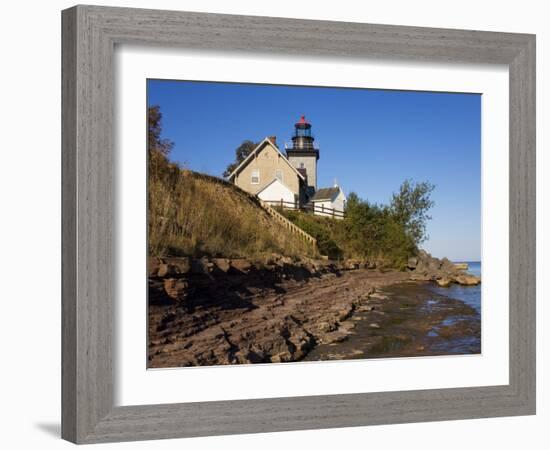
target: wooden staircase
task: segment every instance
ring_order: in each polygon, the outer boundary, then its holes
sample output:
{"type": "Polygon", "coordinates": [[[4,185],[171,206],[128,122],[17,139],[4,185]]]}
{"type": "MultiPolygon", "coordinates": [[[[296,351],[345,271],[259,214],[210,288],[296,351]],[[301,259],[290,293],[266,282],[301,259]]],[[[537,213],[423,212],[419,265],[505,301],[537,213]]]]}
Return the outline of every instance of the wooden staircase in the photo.
{"type": "Polygon", "coordinates": [[[317,243],[316,239],[297,226],[292,222],[277,211],[267,203],[259,199],[259,202],[261,206],[269,215],[280,223],[286,228],[293,233],[297,234],[313,246],[316,247],[317,243]]]}

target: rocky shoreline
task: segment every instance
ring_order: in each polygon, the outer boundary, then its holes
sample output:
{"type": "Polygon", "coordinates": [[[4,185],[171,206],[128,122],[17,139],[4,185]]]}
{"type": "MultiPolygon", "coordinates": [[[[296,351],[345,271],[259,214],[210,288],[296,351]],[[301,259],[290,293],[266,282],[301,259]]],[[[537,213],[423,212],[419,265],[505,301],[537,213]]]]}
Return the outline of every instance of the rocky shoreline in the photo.
{"type": "Polygon", "coordinates": [[[366,261],[350,260],[340,262],[321,260],[296,260],[274,256],[263,261],[250,261],[246,259],[210,258],[151,258],[149,262],[149,351],[148,364],[149,368],[300,361],[316,346],[345,341],[356,325],[351,318],[355,313],[375,308],[377,289],[409,281],[433,281],[444,287],[452,283],[469,285],[478,284],[480,280],[445,259],[440,260],[420,251],[417,257],[409,259],[407,271],[386,270],[366,261]]]}

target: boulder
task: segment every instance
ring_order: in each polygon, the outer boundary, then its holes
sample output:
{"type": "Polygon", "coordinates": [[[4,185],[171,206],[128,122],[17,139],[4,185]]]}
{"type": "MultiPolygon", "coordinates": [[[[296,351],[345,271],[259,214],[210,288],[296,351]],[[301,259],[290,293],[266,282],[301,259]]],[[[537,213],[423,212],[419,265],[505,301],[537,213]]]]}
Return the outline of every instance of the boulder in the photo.
{"type": "Polygon", "coordinates": [[[178,274],[177,267],[172,264],[168,264],[164,263],[159,265],[157,276],[161,278],[171,277],[176,275],[178,274]]]}
{"type": "Polygon", "coordinates": [[[447,277],[444,277],[436,279],[437,284],[441,287],[449,287],[451,283],[451,279],[447,277]]]}
{"type": "Polygon", "coordinates": [[[416,270],[411,273],[410,278],[413,281],[429,281],[431,280],[431,276],[429,276],[427,272],[420,272],[417,270],[416,270]]]}
{"type": "Polygon", "coordinates": [[[289,257],[283,256],[278,259],[277,263],[283,266],[290,265],[294,265],[295,261],[291,258],[289,257]]]}
{"type": "Polygon", "coordinates": [[[230,270],[231,266],[231,260],[230,260],[226,258],[215,258],[211,261],[214,266],[214,269],[220,270],[221,272],[226,273],[230,270]]]}
{"type": "Polygon", "coordinates": [[[231,262],[231,268],[236,271],[242,273],[246,274],[249,273],[252,267],[252,263],[246,259],[242,258],[238,258],[240,259],[233,259],[231,262]]]}
{"type": "Polygon", "coordinates": [[[184,300],[188,296],[189,292],[189,286],[187,281],[183,279],[172,278],[168,278],[164,280],[164,289],[167,295],[174,300],[179,301],[184,300]]]}
{"type": "Polygon", "coordinates": [[[348,333],[336,331],[327,334],[321,337],[321,342],[324,344],[332,344],[342,342],[348,339],[349,335],[348,333]]]}
{"type": "Polygon", "coordinates": [[[455,266],[448,258],[444,257],[441,261],[440,270],[444,272],[451,273],[457,270],[455,266]]]}
{"type": "Polygon", "coordinates": [[[322,332],[323,333],[328,333],[337,330],[338,326],[338,324],[336,321],[332,320],[333,321],[322,322],[318,324],[318,331],[322,332]]]}
{"type": "Polygon", "coordinates": [[[154,277],[158,276],[158,272],[161,264],[162,264],[162,260],[160,258],[156,257],[152,257],[148,258],[148,276],[150,277],[154,277]]]}
{"type": "Polygon", "coordinates": [[[376,267],[377,265],[375,260],[369,260],[365,261],[365,268],[368,269],[376,269],[376,267]]]}
{"type": "Polygon", "coordinates": [[[441,266],[441,261],[436,258],[430,258],[427,262],[428,270],[432,272],[435,272],[440,270],[441,266]]]}
{"type": "Polygon", "coordinates": [[[354,309],[352,305],[345,305],[344,308],[339,310],[337,314],[337,315],[339,321],[344,321],[349,318],[352,314],[354,309]]]}
{"type": "Polygon", "coordinates": [[[176,258],[170,258],[169,263],[173,265],[176,269],[178,274],[182,275],[185,274],[189,273],[191,270],[191,262],[189,257],[180,257],[176,258]]]}
{"type": "Polygon", "coordinates": [[[205,257],[200,259],[191,259],[191,273],[198,275],[209,275],[215,265],[209,261],[205,257]]]}
{"type": "Polygon", "coordinates": [[[361,261],[353,259],[348,259],[350,260],[346,260],[343,264],[343,269],[348,270],[355,270],[360,268],[361,266],[361,261]]]}
{"type": "Polygon", "coordinates": [[[418,261],[418,257],[409,257],[407,263],[407,268],[413,270],[417,267],[418,261]]]}
{"type": "Polygon", "coordinates": [[[292,355],[290,352],[286,351],[277,354],[270,357],[270,361],[273,363],[280,363],[284,362],[291,361],[293,360],[292,355]]]}
{"type": "Polygon", "coordinates": [[[477,285],[481,283],[481,279],[478,277],[470,274],[464,273],[465,274],[461,274],[453,276],[453,281],[461,285],[472,286],[477,285]]]}
{"type": "Polygon", "coordinates": [[[347,333],[351,334],[354,329],[356,328],[356,324],[355,323],[350,321],[347,321],[340,324],[339,325],[338,330],[341,332],[347,333]]]}

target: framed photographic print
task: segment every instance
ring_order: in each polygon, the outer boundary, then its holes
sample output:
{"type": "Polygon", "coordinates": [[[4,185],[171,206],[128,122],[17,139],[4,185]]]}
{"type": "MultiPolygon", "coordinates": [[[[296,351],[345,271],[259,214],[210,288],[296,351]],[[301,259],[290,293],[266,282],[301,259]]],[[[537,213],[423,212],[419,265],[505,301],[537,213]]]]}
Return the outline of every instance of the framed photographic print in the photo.
{"type": "Polygon", "coordinates": [[[82,443],[231,434],[531,414],[535,413],[535,43],[533,35],[86,6],[77,6],[63,12],[63,438],[82,443]]]}

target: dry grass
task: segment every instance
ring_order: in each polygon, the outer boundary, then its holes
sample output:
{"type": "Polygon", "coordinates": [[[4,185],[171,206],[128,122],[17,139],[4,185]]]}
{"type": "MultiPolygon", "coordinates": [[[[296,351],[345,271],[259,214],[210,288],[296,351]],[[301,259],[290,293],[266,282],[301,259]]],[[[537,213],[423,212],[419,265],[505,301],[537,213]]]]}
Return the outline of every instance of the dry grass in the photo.
{"type": "Polygon", "coordinates": [[[149,184],[149,233],[148,238],[150,255],[153,255],[239,257],[260,258],[274,253],[286,256],[313,256],[314,249],[297,235],[289,233],[284,227],[269,217],[254,198],[239,189],[220,180],[180,169],[177,165],[169,163],[160,155],[152,155],[150,163],[149,184]]]}

